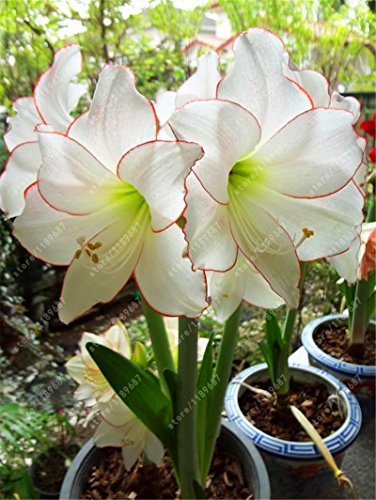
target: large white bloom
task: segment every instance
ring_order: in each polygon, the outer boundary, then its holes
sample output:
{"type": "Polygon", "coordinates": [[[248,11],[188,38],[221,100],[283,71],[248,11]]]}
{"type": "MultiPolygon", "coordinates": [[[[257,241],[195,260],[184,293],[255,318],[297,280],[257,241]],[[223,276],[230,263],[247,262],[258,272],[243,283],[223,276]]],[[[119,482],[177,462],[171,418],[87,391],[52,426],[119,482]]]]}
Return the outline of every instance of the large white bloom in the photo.
{"type": "MultiPolygon", "coordinates": [[[[226,308],[228,315],[248,293],[250,284],[255,278],[252,302],[268,307],[280,305],[279,295],[292,309],[298,306],[299,260],[311,260],[338,254],[348,249],[356,234],[356,226],[361,222],[363,198],[353,178],[362,161],[363,151],[352,125],[354,118],[351,112],[327,107],[316,108],[310,94],[295,81],[285,76],[286,66],[283,44],[279,38],[262,29],[254,28],[239,36],[236,46],[234,65],[218,85],[217,99],[201,100],[187,103],[173,114],[168,122],[178,138],[198,142],[204,147],[205,155],[195,166],[187,183],[185,232],[188,243],[188,252],[195,268],[223,273],[237,266],[243,267],[244,258],[252,264],[244,271],[251,277],[247,287],[244,283],[244,277],[232,284],[227,276],[219,278],[230,287],[220,288],[224,302],[230,301],[226,308]],[[256,269],[271,287],[257,285],[260,281],[256,269]]],[[[221,302],[218,292],[211,286],[211,295],[216,294],[217,303],[221,302]]]]}
{"type": "Polygon", "coordinates": [[[127,358],[131,358],[131,347],[127,331],[123,324],[119,323],[109,328],[103,335],[96,335],[85,331],[80,342],[80,352],[69,360],[65,365],[69,375],[80,385],[75,393],[76,399],[85,401],[86,406],[90,406],[94,405],[98,402],[107,402],[111,400],[115,394],[114,391],[86,349],[86,343],[93,342],[105,346],[119,353],[127,358]]]}
{"type": "Polygon", "coordinates": [[[155,309],[167,315],[197,316],[206,307],[204,274],[192,272],[190,262],[182,256],[185,244],[183,234],[175,222],[184,210],[184,182],[192,166],[203,154],[201,147],[193,143],[156,141],[157,128],[155,114],[151,103],[136,90],[133,74],[128,68],[107,66],[102,70],[89,112],[75,120],[65,135],[51,131],[50,126],[39,127],[38,134],[42,163],[38,176],[38,182],[29,188],[26,195],[26,206],[22,215],[16,219],[14,226],[15,235],[33,255],[55,265],[69,265],[64,282],[59,313],[61,320],[68,323],[97,303],[110,301],[126,283],[133,273],[145,300],[155,309]]]}
{"type": "Polygon", "coordinates": [[[128,408],[117,396],[109,402],[105,403],[99,403],[99,408],[103,420],[96,429],[94,436],[94,442],[99,447],[113,446],[122,448],[122,454],[127,471],[130,470],[140,456],[144,453],[149,460],[159,466],[164,454],[164,449],[162,444],[158,439],[128,408]]]}
{"type": "Polygon", "coordinates": [[[85,86],[72,82],[81,69],[81,55],[79,45],[69,45],[55,52],[53,63],[40,77],[35,87],[33,97],[22,97],[14,103],[13,108],[15,115],[9,118],[10,130],[4,136],[4,141],[10,153],[7,163],[0,179],[0,207],[8,217],[14,217],[21,214],[25,205],[24,196],[25,189],[37,180],[37,176],[41,163],[41,159],[37,135],[35,129],[38,124],[48,124],[56,131],[65,132],[74,118],[69,114],[76,106],[79,99],[85,90],[85,86]]]}

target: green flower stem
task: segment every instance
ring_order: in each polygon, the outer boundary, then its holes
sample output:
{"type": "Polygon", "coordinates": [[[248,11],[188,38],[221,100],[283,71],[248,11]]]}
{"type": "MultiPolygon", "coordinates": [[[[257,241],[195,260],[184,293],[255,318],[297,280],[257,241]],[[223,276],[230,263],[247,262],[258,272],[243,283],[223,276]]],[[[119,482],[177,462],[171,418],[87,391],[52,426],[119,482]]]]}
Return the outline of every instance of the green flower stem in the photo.
{"type": "Polygon", "coordinates": [[[199,482],[198,463],[196,406],[197,404],[196,394],[197,388],[197,356],[198,334],[198,321],[180,317],[179,322],[178,365],[177,413],[177,438],[178,470],[181,493],[181,498],[186,499],[192,499],[196,498],[194,486],[194,481],[199,482]]]}
{"type": "Polygon", "coordinates": [[[217,381],[217,383],[210,394],[210,423],[207,427],[206,444],[205,453],[201,470],[201,481],[203,485],[209,471],[216,443],[220,430],[221,416],[223,409],[225,393],[229,382],[233,360],[234,352],[238,337],[238,329],[240,320],[241,308],[241,303],[238,307],[225,323],[224,330],[220,345],[217,362],[213,379],[217,381]]]}
{"type": "Polygon", "coordinates": [[[146,302],[142,300],[143,309],[147,322],[148,326],[158,372],[162,387],[165,393],[169,394],[168,386],[165,379],[164,372],[165,368],[176,372],[166,330],[163,319],[163,317],[150,308],[146,302]]]}
{"type": "MultiPolygon", "coordinates": [[[[276,387],[276,391],[279,396],[287,394],[290,389],[290,381],[288,365],[288,358],[290,354],[292,338],[299,309],[288,309],[286,315],[283,330],[283,338],[285,346],[281,353],[276,371],[278,380],[278,386],[276,387]]],[[[301,262],[301,277],[299,285],[299,291],[302,292],[304,284],[307,268],[307,262],[301,262]]]]}
{"type": "Polygon", "coordinates": [[[359,345],[364,343],[364,339],[368,324],[368,307],[369,285],[368,280],[358,280],[356,286],[354,300],[352,306],[352,317],[350,333],[350,345],[359,345]]]}

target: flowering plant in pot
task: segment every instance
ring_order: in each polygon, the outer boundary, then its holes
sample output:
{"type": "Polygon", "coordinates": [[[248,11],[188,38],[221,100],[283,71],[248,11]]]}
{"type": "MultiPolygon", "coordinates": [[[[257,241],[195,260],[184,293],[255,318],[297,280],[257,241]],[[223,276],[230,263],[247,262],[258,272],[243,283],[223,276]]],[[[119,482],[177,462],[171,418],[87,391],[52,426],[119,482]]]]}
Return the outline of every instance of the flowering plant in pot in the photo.
{"type": "MultiPolygon", "coordinates": [[[[362,187],[366,198],[366,213],[365,222],[358,227],[359,236],[353,240],[348,251],[329,259],[341,278],[338,283],[343,293],[343,303],[348,307],[344,314],[336,314],[319,318],[307,324],[302,333],[302,341],[312,363],[327,370],[345,382],[361,401],[364,415],[374,415],[374,405],[376,372],[375,359],[375,323],[374,318],[376,307],[376,237],[374,172],[368,174],[362,187]]],[[[375,140],[375,125],[376,113],[373,118],[362,122],[358,127],[375,140]]],[[[368,154],[369,159],[374,162],[374,146],[368,154]]],[[[367,166],[365,151],[364,166],[367,166]]]]}
{"type": "Polygon", "coordinates": [[[352,128],[359,115],[356,101],[329,92],[327,81],[318,73],[293,69],[281,40],[267,30],[253,28],[236,38],[234,64],[223,77],[217,69],[218,57],[211,52],[201,60],[199,69],[176,93],[176,109],[166,111],[167,125],[161,116],[159,126],[153,105],[136,90],[134,74],[126,67],[108,65],[103,68],[88,112],[73,119],[70,114],[83,89],[72,81],[80,67],[79,47],[69,46],[57,52],[53,65],[39,78],[33,97],[18,101],[5,141],[11,152],[0,185],[0,204],[9,217],[15,217],[14,234],[33,255],[53,265],[68,266],[61,297],[60,319],[67,324],[99,302],[109,302],[133,275],[141,293],[159,377],[98,341],[86,343],[88,352],[118,397],[167,450],[183,499],[202,495],[220,428],[223,401],[230,374],[242,299],[268,309],[285,303],[293,310],[299,305],[300,262],[326,257],[348,250],[361,220],[363,200],[355,179],[365,145],[352,128]],[[199,371],[197,367],[198,320],[210,300],[225,325],[216,360],[209,342],[199,371]],[[162,316],[179,317],[178,367],[174,363],[162,316]],[[136,376],[140,383],[131,390],[129,385],[136,376]]]}

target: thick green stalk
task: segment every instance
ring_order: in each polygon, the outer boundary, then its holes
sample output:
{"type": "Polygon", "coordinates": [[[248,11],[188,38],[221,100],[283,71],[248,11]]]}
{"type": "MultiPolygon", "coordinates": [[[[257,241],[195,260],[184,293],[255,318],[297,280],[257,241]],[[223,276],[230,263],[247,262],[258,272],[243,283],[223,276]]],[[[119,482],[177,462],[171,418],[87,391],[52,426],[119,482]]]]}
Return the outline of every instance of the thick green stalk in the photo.
{"type": "MultiPolygon", "coordinates": [[[[288,365],[288,358],[290,354],[292,338],[299,309],[288,309],[285,319],[283,330],[283,338],[285,346],[280,355],[276,369],[277,384],[276,391],[279,396],[287,394],[290,389],[290,379],[288,365]]],[[[299,285],[299,291],[302,292],[306,275],[307,263],[301,261],[301,277],[299,285]]]]}
{"type": "Polygon", "coordinates": [[[156,363],[161,384],[166,394],[169,394],[168,386],[165,379],[164,370],[167,369],[175,371],[175,368],[172,356],[167,334],[164,323],[163,317],[150,308],[146,302],[142,301],[144,313],[146,318],[156,363]]]}
{"type": "Polygon", "coordinates": [[[201,480],[203,484],[209,471],[218,435],[220,430],[221,416],[223,409],[225,393],[229,382],[233,360],[234,352],[238,337],[238,332],[241,310],[241,303],[235,311],[225,323],[223,335],[221,340],[215,372],[213,380],[217,382],[210,395],[210,423],[207,427],[206,446],[205,454],[201,470],[201,480]]]}
{"type": "Polygon", "coordinates": [[[352,319],[350,333],[350,345],[360,345],[364,343],[364,339],[368,324],[367,318],[368,314],[368,307],[369,285],[368,280],[359,280],[356,285],[355,295],[352,307],[352,319]]]}
{"type": "Polygon", "coordinates": [[[177,411],[175,418],[177,421],[177,446],[179,479],[182,499],[192,499],[196,498],[194,486],[194,481],[199,482],[197,438],[197,420],[196,416],[197,394],[197,355],[198,333],[198,321],[188,319],[182,316],[179,320],[178,368],[177,411]]]}

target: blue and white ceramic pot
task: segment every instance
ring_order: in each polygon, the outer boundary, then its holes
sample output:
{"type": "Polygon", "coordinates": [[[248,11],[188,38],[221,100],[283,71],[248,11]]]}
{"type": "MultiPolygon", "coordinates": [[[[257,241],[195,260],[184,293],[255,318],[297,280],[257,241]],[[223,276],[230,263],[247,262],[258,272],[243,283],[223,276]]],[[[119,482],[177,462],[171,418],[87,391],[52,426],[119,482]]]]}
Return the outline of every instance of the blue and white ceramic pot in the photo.
{"type": "MultiPolygon", "coordinates": [[[[267,466],[271,483],[272,493],[273,498],[328,498],[328,492],[336,486],[333,475],[313,442],[300,442],[288,441],[273,437],[260,430],[251,423],[242,412],[239,405],[239,399],[246,389],[240,382],[252,385],[268,380],[267,364],[263,363],[251,367],[243,371],[234,378],[228,388],[225,400],[225,406],[228,417],[238,428],[242,432],[253,441],[261,453],[267,466]]],[[[342,462],[345,451],[355,440],[361,427],[361,411],[357,400],[343,383],[326,372],[312,366],[290,365],[291,375],[298,382],[322,383],[326,385],[330,394],[337,395],[342,412],[345,420],[342,426],[332,434],[323,440],[333,455],[338,465],[342,462]]]]}
{"type": "MultiPolygon", "coordinates": [[[[334,328],[346,324],[347,320],[347,316],[343,314],[333,314],[316,319],[307,324],[302,333],[301,338],[302,343],[308,354],[311,365],[319,367],[330,373],[338,378],[347,385],[350,390],[355,394],[359,401],[365,418],[373,418],[375,414],[376,373],[376,365],[361,365],[344,362],[325,353],[315,341],[315,333],[324,326],[334,328]]],[[[371,320],[371,327],[375,328],[376,322],[371,320]]]]}

